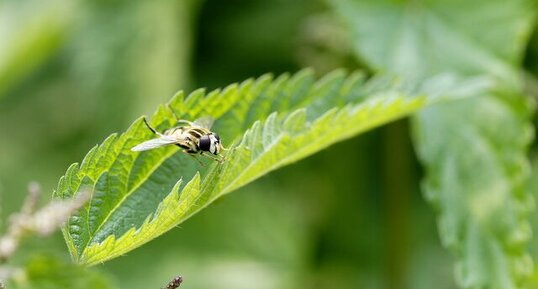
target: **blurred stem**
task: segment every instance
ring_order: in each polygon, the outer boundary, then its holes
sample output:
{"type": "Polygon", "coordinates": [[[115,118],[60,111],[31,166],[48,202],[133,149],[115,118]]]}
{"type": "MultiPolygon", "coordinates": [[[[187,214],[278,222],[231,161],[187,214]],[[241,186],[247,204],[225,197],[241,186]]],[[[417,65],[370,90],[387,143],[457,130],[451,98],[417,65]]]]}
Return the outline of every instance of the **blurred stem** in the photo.
{"type": "Polygon", "coordinates": [[[133,117],[138,115],[157,105],[166,101],[172,95],[179,90],[185,90],[191,82],[191,66],[190,59],[192,58],[197,17],[200,4],[199,0],[180,1],[168,0],[160,0],[158,1],[147,1],[140,5],[139,12],[141,20],[137,23],[144,32],[140,37],[132,66],[133,81],[139,85],[139,98],[135,104],[133,117]],[[153,24],[148,26],[147,22],[153,24]]]}
{"type": "MultiPolygon", "coordinates": [[[[11,89],[21,83],[27,76],[31,74],[52,57],[54,56],[64,43],[69,29],[71,10],[71,5],[65,5],[61,8],[57,8],[61,5],[49,5],[36,10],[39,12],[23,21],[10,23],[6,20],[0,21],[0,25],[9,25],[16,28],[9,28],[13,30],[11,34],[5,35],[6,33],[0,35],[0,75],[0,100],[11,89]]],[[[16,15],[16,10],[7,5],[4,6],[0,5],[0,11],[8,15],[10,13],[16,15]]]]}
{"type": "Polygon", "coordinates": [[[408,241],[411,186],[410,182],[412,175],[411,171],[410,146],[407,130],[407,123],[404,119],[388,125],[383,132],[384,167],[383,174],[383,180],[385,196],[384,201],[384,210],[387,214],[385,221],[386,244],[384,252],[386,252],[385,260],[386,276],[386,288],[395,289],[406,288],[407,281],[408,247],[408,241]]]}

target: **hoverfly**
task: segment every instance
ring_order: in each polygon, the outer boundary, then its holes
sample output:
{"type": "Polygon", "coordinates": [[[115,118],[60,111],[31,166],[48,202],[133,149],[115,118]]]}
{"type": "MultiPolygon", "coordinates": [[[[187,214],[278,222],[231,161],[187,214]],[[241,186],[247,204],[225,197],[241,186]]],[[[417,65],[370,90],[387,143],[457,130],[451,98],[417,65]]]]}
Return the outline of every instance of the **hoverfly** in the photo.
{"type": "Polygon", "coordinates": [[[130,150],[135,151],[145,151],[168,145],[176,145],[184,150],[182,151],[193,157],[203,165],[201,161],[196,158],[196,154],[204,155],[221,163],[225,159],[216,156],[225,149],[221,144],[219,135],[210,130],[214,120],[210,117],[206,117],[198,119],[193,122],[185,120],[179,120],[176,122],[186,124],[171,128],[161,133],[152,128],[144,117],[143,119],[146,126],[159,137],[144,142],[137,145],[130,150]]]}

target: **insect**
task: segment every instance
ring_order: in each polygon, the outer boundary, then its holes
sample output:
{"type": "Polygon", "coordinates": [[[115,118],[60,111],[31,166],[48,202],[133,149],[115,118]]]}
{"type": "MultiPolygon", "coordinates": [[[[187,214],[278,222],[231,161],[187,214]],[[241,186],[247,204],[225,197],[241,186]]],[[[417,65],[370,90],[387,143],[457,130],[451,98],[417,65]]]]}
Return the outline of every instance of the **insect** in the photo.
{"type": "Polygon", "coordinates": [[[181,284],[183,282],[183,278],[181,276],[177,276],[171,281],[170,281],[168,285],[164,288],[162,289],[177,289],[181,284]]]}
{"type": "Polygon", "coordinates": [[[178,120],[178,123],[183,123],[184,125],[177,126],[160,133],[150,126],[145,117],[143,119],[146,126],[158,137],[139,144],[131,149],[133,151],[145,151],[168,145],[176,145],[184,150],[182,151],[193,157],[199,162],[204,165],[201,161],[196,158],[198,154],[206,156],[221,163],[225,159],[217,156],[221,151],[226,149],[222,145],[218,134],[210,130],[214,120],[210,117],[206,117],[198,119],[193,122],[185,120],[178,120]]]}

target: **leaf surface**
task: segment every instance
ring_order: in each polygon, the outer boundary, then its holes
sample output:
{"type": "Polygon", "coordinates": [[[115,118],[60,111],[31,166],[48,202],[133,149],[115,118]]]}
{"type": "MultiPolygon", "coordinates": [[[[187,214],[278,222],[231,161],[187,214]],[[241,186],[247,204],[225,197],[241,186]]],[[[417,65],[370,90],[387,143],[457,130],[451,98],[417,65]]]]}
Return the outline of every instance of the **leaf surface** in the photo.
{"type": "Polygon", "coordinates": [[[451,249],[457,259],[456,272],[460,285],[465,288],[518,288],[532,270],[532,263],[525,248],[530,236],[528,217],[533,198],[523,187],[529,176],[526,152],[532,138],[530,118],[531,104],[521,91],[517,72],[535,15],[535,2],[525,0],[509,1],[447,1],[443,0],[421,1],[377,1],[333,0],[332,4],[335,10],[348,24],[356,54],[377,71],[386,71],[407,77],[416,81],[441,72],[449,72],[461,75],[488,74],[497,78],[497,89],[490,93],[482,93],[475,97],[426,109],[415,117],[415,146],[427,170],[424,186],[426,199],[439,211],[438,225],[443,244],[451,249]]]}
{"type": "MultiPolygon", "coordinates": [[[[203,116],[213,116],[216,120],[213,130],[219,133],[223,142],[229,149],[225,154],[226,160],[223,164],[213,163],[204,167],[173,145],[140,153],[130,151],[132,147],[154,136],[139,118],[123,135],[113,135],[91,150],[80,165],[73,164],[59,183],[55,196],[62,198],[69,197],[83,187],[92,187],[93,194],[89,206],[70,219],[63,232],[73,258],[81,264],[96,264],[123,254],[170,230],[221,196],[247,184],[269,172],[306,157],[335,143],[414,112],[428,104],[439,100],[443,94],[439,92],[430,96],[413,96],[392,80],[375,79],[367,82],[359,72],[349,75],[341,71],[334,72],[317,81],[308,69],[291,76],[286,74],[274,79],[270,76],[264,76],[205,94],[203,90],[194,91],[185,100],[182,92],[175,96],[168,105],[160,107],[151,119],[151,125],[162,131],[175,125],[175,114],[183,119],[193,120],[203,116]]],[[[468,94],[483,87],[483,81],[460,83],[453,79],[440,77],[430,81],[435,86],[468,94]]]]}

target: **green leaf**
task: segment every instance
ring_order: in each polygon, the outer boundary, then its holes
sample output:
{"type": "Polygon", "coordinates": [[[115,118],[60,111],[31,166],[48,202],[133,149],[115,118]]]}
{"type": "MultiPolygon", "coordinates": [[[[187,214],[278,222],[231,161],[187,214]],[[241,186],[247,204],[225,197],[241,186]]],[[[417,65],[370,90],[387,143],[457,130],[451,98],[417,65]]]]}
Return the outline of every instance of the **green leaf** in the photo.
{"type": "Polygon", "coordinates": [[[522,282],[532,271],[532,262],[526,250],[526,243],[531,239],[531,231],[527,217],[533,206],[533,199],[531,194],[524,189],[529,176],[529,168],[525,153],[532,138],[532,128],[529,124],[530,111],[529,106],[521,95],[516,95],[511,91],[499,91],[495,93],[428,109],[415,118],[416,132],[416,141],[421,159],[427,165],[428,175],[424,185],[426,199],[431,202],[439,212],[438,224],[443,244],[452,249],[458,259],[456,275],[464,288],[519,288],[522,282]],[[443,135],[450,135],[449,140],[443,135]]]}
{"type": "Polygon", "coordinates": [[[415,143],[420,158],[427,168],[427,177],[424,183],[425,196],[439,212],[439,230],[443,244],[451,249],[457,257],[456,273],[461,286],[465,288],[518,288],[532,270],[532,263],[525,248],[531,234],[528,219],[529,210],[532,206],[532,196],[523,188],[529,176],[526,151],[531,140],[530,105],[519,86],[517,72],[535,15],[534,2],[525,0],[509,1],[442,1],[367,1],[333,0],[333,6],[349,25],[356,54],[374,69],[408,76],[415,80],[444,71],[465,75],[488,73],[498,78],[496,92],[479,94],[478,97],[428,108],[415,117],[415,143]]]}
{"type": "Polygon", "coordinates": [[[487,73],[506,78],[514,78],[511,74],[520,61],[532,27],[532,21],[535,15],[534,2],[530,0],[495,1],[483,0],[473,1],[455,0],[403,1],[375,0],[329,0],[337,13],[342,16],[350,28],[351,40],[356,54],[374,70],[401,74],[409,78],[418,78],[445,72],[456,72],[467,75],[487,73]]]}
{"type": "Polygon", "coordinates": [[[81,289],[107,289],[116,288],[107,276],[97,271],[78,266],[52,255],[40,254],[31,258],[27,263],[22,271],[24,274],[17,275],[10,283],[6,284],[6,288],[10,288],[29,289],[33,288],[46,289],[70,289],[74,288],[81,289]]]}
{"type": "MultiPolygon", "coordinates": [[[[81,264],[96,264],[123,254],[170,230],[224,194],[229,193],[271,171],[301,159],[335,143],[414,112],[429,103],[441,99],[442,93],[430,96],[411,96],[398,87],[397,82],[380,79],[365,82],[362,74],[347,75],[341,71],[333,72],[317,82],[309,70],[290,76],[286,74],[274,79],[270,76],[264,76],[205,94],[203,90],[197,90],[184,100],[183,93],[178,93],[167,106],[161,106],[151,119],[151,124],[161,130],[175,126],[174,114],[189,121],[208,114],[216,119],[213,130],[219,133],[223,142],[229,149],[225,154],[226,160],[223,164],[213,163],[207,167],[202,167],[189,156],[172,146],[139,153],[129,150],[137,144],[154,137],[139,118],[122,136],[113,135],[91,150],[80,165],[73,164],[59,183],[55,196],[62,198],[70,197],[82,187],[93,187],[93,196],[88,207],[71,218],[63,231],[66,242],[74,259],[81,264]]],[[[464,84],[442,77],[430,81],[435,86],[451,89],[467,87],[472,91],[481,88],[481,81],[464,84]]]]}

